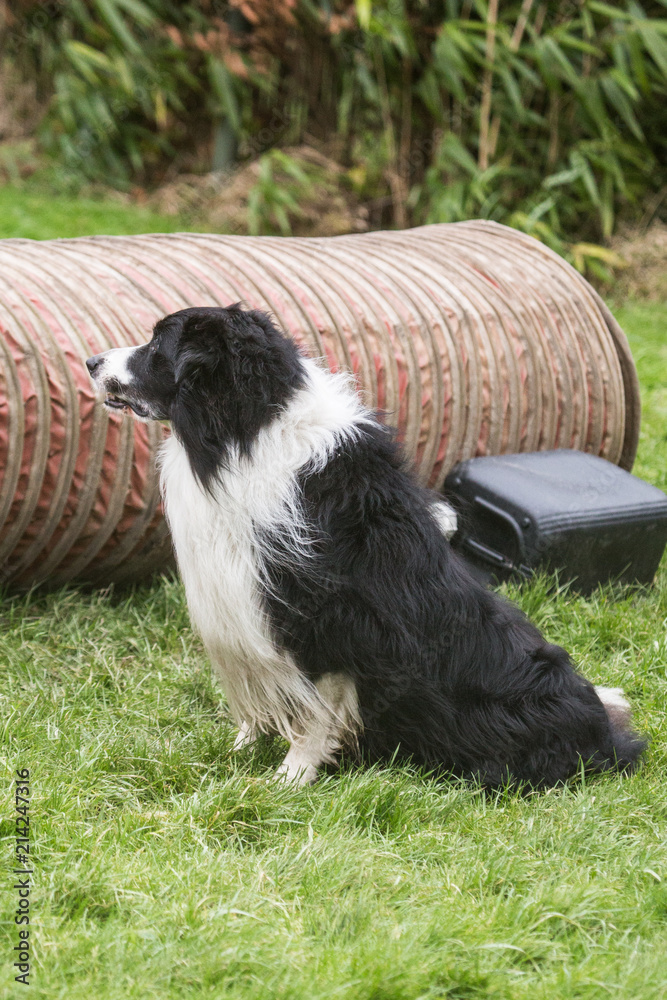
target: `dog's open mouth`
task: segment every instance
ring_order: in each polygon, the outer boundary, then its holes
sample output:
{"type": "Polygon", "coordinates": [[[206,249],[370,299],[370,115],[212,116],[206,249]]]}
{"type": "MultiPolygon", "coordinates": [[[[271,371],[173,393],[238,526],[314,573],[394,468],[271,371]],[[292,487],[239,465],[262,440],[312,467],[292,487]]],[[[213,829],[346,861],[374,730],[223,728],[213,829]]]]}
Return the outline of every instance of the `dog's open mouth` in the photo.
{"type": "Polygon", "coordinates": [[[147,407],[140,403],[127,400],[111,393],[107,393],[104,400],[104,405],[112,409],[124,410],[131,409],[137,416],[146,418],[150,415],[147,407]]]}

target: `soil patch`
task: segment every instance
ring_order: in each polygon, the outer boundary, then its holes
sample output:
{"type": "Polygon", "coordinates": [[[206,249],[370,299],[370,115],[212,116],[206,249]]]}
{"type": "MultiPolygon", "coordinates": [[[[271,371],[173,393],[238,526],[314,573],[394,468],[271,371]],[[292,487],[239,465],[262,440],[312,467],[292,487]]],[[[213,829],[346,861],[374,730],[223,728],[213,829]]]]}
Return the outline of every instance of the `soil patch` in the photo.
{"type": "Polygon", "coordinates": [[[615,237],[612,242],[612,249],[623,258],[627,266],[617,271],[614,295],[620,299],[630,298],[640,300],[667,301],[667,224],[657,220],[646,230],[641,232],[628,230],[615,237]]]}
{"type": "Polygon", "coordinates": [[[312,147],[302,146],[282,150],[275,154],[262,157],[229,174],[183,175],[147,196],[144,201],[155,211],[169,215],[182,215],[213,231],[244,234],[256,232],[301,236],[328,236],[367,231],[368,227],[368,210],[359,202],[349,184],[346,169],[312,147]]]}

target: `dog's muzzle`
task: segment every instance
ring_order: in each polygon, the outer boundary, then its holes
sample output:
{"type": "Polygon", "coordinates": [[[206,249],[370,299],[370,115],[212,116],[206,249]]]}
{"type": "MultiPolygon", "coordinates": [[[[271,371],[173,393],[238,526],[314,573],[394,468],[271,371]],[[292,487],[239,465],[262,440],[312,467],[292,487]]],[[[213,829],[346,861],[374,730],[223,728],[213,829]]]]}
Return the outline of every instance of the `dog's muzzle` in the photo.
{"type": "Polygon", "coordinates": [[[99,354],[86,359],[86,367],[96,388],[105,393],[104,404],[107,408],[118,410],[125,410],[130,409],[139,417],[146,418],[150,416],[148,408],[143,404],[125,397],[118,393],[110,392],[104,384],[103,372],[105,364],[105,354],[99,354]]]}

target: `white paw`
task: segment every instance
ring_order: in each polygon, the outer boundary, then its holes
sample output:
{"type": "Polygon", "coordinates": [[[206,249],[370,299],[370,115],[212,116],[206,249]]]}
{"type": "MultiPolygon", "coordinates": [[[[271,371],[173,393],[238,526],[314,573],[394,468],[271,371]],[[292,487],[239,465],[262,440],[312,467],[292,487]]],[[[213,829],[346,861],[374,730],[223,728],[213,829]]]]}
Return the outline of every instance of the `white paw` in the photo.
{"type": "Polygon", "coordinates": [[[311,763],[295,761],[288,761],[286,758],[274,774],[274,780],[283,780],[300,786],[311,785],[316,782],[318,775],[317,768],[311,763]]]}
{"type": "Polygon", "coordinates": [[[232,750],[237,751],[253,744],[257,738],[257,733],[254,727],[247,723],[243,723],[235,739],[232,750]]]}

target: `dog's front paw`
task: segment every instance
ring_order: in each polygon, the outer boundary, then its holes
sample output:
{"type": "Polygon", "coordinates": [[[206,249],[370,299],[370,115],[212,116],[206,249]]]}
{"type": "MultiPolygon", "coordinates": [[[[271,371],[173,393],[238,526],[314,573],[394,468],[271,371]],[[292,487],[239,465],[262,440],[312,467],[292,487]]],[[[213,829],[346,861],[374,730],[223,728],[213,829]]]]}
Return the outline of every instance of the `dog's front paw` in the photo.
{"type": "Polygon", "coordinates": [[[295,760],[289,760],[289,753],[288,756],[279,767],[274,775],[274,780],[284,781],[292,783],[298,786],[312,785],[316,782],[318,775],[317,769],[312,763],[295,760]]]}
{"type": "Polygon", "coordinates": [[[257,731],[253,725],[243,722],[233,744],[233,751],[238,751],[251,745],[257,740],[257,731]]]}

